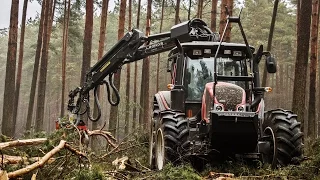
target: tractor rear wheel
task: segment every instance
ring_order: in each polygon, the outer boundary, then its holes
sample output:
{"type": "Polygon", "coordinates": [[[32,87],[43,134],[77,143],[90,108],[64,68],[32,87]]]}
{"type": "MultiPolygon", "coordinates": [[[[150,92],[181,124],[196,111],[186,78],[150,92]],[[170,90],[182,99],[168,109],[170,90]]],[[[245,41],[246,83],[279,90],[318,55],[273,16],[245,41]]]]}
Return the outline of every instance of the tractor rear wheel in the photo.
{"type": "Polygon", "coordinates": [[[271,163],[273,169],[280,166],[285,166],[292,163],[295,163],[302,157],[303,141],[302,139],[303,135],[300,128],[301,123],[297,121],[297,115],[289,111],[281,109],[275,109],[277,110],[272,110],[265,113],[264,118],[263,126],[264,132],[264,136],[269,137],[270,142],[271,146],[270,151],[268,158],[269,163],[271,163]]]}
{"type": "Polygon", "coordinates": [[[187,121],[184,113],[174,111],[170,110],[171,111],[167,111],[161,112],[161,118],[157,128],[156,127],[155,144],[154,152],[155,160],[155,165],[157,170],[163,169],[164,165],[169,162],[176,164],[179,162],[181,156],[177,151],[183,142],[187,140],[186,134],[188,134],[187,121]]]}

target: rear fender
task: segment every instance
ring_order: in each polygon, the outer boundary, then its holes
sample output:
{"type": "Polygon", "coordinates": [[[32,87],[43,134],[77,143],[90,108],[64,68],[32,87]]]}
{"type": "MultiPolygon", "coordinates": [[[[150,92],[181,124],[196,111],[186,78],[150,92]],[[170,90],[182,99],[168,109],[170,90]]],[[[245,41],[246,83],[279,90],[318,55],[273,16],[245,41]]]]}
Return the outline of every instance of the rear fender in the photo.
{"type": "Polygon", "coordinates": [[[156,95],[155,93],[154,99],[158,104],[160,112],[163,111],[172,109],[171,108],[171,95],[170,91],[159,91],[156,95]]]}

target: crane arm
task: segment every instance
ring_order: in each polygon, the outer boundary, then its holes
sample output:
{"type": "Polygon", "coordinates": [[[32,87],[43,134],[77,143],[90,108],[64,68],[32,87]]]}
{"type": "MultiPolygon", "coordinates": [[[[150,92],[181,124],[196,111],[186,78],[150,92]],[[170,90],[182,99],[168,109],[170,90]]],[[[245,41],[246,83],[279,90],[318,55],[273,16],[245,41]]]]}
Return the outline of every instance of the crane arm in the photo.
{"type": "Polygon", "coordinates": [[[217,41],[219,37],[217,34],[212,32],[202,20],[198,19],[187,21],[176,25],[171,28],[170,32],[161,33],[149,36],[144,36],[142,32],[136,29],[134,29],[124,35],[125,36],[116,43],[90,70],[86,75],[85,83],[82,86],[70,91],[69,96],[68,110],[76,114],[90,113],[89,98],[89,92],[94,89],[95,102],[98,107],[98,117],[94,118],[89,115],[89,119],[95,121],[100,118],[101,111],[97,96],[96,89],[99,85],[105,84],[107,87],[108,95],[108,99],[111,105],[118,105],[120,98],[118,91],[114,85],[112,79],[113,74],[117,72],[124,64],[137,61],[151,55],[157,54],[168,51],[177,46],[180,46],[179,42],[202,41],[217,41]],[[116,102],[112,101],[110,90],[110,86],[115,93],[116,97],[116,102]],[[80,112],[81,106],[84,102],[86,105],[84,112],[80,112]],[[75,105],[74,98],[78,95],[78,99],[75,105]],[[104,80],[108,75],[109,81],[104,80]]]}

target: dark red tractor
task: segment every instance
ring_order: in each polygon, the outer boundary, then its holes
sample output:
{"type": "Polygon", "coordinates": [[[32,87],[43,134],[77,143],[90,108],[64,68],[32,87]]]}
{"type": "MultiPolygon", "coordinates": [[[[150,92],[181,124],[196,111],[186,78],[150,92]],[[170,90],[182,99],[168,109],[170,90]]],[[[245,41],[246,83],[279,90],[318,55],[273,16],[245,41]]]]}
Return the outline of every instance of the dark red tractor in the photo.
{"type": "Polygon", "coordinates": [[[270,163],[274,167],[295,162],[301,158],[303,145],[302,140],[303,135],[296,115],[290,111],[278,109],[265,112],[264,96],[265,92],[269,92],[272,88],[260,86],[259,67],[261,59],[265,60],[265,64],[269,73],[276,73],[276,63],[274,58],[260,46],[257,50],[249,45],[240,21],[240,17],[228,17],[225,29],[230,22],[238,24],[245,44],[222,42],[224,33],[220,39],[219,34],[213,32],[208,28],[206,23],[199,19],[195,19],[172,26],[171,31],[145,37],[141,31],[134,29],[126,34],[121,40],[108,51],[98,63],[94,65],[87,74],[84,85],[70,92],[68,109],[79,117],[76,122],[80,122],[81,114],[88,113],[87,117],[94,122],[100,118],[101,111],[97,95],[97,86],[106,84],[109,102],[114,106],[118,105],[120,96],[113,83],[112,75],[124,65],[164,51],[170,51],[168,61],[168,70],[171,74],[172,81],[168,91],[161,91],[154,95],[153,104],[153,116],[151,121],[150,148],[150,167],[161,170],[168,161],[174,163],[189,159],[196,167],[206,163],[200,160],[210,161],[215,157],[237,157],[258,159],[265,163],[270,163]],[[90,112],[89,92],[94,89],[95,104],[98,108],[98,116],[93,118],[90,112]],[[116,99],[112,100],[110,90],[114,91],[116,99]],[[75,103],[75,96],[79,97],[75,103]]]}

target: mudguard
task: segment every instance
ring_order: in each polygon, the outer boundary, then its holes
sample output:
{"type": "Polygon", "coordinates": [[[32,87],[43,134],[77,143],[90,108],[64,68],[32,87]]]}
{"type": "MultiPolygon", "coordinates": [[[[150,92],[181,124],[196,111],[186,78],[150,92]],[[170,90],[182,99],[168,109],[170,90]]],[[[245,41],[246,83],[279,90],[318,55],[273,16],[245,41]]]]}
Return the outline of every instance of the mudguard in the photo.
{"type": "Polygon", "coordinates": [[[169,91],[159,91],[156,95],[155,93],[154,99],[158,104],[160,112],[163,111],[171,109],[171,92],[169,91]]]}

